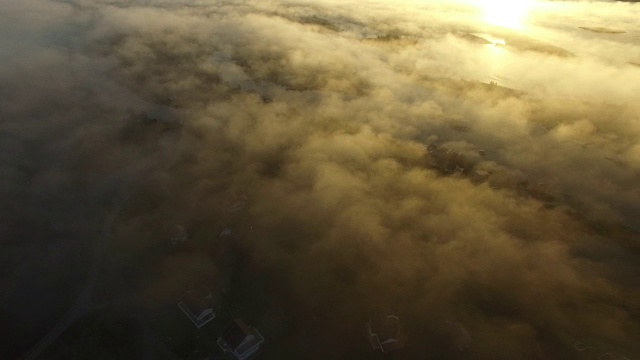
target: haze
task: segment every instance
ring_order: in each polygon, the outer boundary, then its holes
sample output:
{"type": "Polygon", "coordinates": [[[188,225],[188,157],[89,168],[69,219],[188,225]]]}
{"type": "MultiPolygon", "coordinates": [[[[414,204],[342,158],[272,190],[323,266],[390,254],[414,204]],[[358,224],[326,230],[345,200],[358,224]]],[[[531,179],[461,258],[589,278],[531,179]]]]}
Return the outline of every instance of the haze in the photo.
{"type": "Polygon", "coordinates": [[[619,1],[233,0],[3,0],[0,11],[0,359],[228,359],[215,342],[231,320],[240,318],[260,331],[265,340],[254,359],[640,359],[640,3],[619,1]],[[388,354],[372,347],[365,325],[373,318],[396,315],[404,333],[403,347],[388,354]],[[188,291],[204,287],[211,290],[217,318],[197,329],[176,305],[188,291]]]}

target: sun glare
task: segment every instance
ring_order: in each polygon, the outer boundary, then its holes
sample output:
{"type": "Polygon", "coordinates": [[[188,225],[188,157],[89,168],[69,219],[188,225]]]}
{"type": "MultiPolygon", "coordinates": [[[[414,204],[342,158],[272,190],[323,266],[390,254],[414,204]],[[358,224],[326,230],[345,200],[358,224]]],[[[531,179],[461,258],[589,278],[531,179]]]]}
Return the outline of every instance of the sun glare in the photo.
{"type": "Polygon", "coordinates": [[[485,21],[490,24],[514,29],[522,27],[534,0],[479,0],[477,2],[481,8],[485,21]]]}

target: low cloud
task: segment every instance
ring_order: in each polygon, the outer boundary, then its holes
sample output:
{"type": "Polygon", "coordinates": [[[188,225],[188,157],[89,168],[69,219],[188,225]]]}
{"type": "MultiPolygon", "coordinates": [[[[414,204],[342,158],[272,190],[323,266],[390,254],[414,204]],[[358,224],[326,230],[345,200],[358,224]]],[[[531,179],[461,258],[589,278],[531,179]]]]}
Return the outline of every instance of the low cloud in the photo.
{"type": "MultiPolygon", "coordinates": [[[[410,337],[399,358],[580,358],[574,343],[583,340],[629,358],[640,353],[637,283],[639,245],[640,105],[634,100],[640,90],[640,69],[628,63],[640,61],[639,31],[629,15],[640,11],[635,4],[600,2],[543,2],[533,9],[524,30],[509,30],[484,24],[478,9],[464,2],[380,1],[355,4],[328,0],[275,3],[260,1],[146,1],[3,2],[0,13],[14,12],[16,21],[3,16],[0,27],[16,36],[1,41],[0,135],[3,204],[1,232],[7,235],[18,253],[29,243],[41,243],[51,226],[39,233],[28,229],[39,217],[79,235],[77,216],[89,207],[97,220],[115,188],[131,188],[138,205],[128,208],[117,245],[121,256],[138,256],[153,248],[170,222],[184,224],[194,238],[229,225],[253,266],[281,284],[272,286],[265,311],[298,325],[291,332],[297,358],[360,357],[368,351],[366,341],[354,341],[370,313],[399,314],[410,337]],[[248,201],[241,213],[229,220],[221,200],[230,189],[246,193],[248,201]],[[579,26],[606,26],[627,31],[619,34],[587,32],[579,26]],[[42,211],[47,200],[54,211],[42,211]]],[[[194,251],[172,255],[157,265],[149,282],[130,291],[141,303],[151,307],[169,300],[185,286],[221,277],[225,256],[194,251]]],[[[16,284],[7,277],[2,288],[13,292],[16,284]]]]}

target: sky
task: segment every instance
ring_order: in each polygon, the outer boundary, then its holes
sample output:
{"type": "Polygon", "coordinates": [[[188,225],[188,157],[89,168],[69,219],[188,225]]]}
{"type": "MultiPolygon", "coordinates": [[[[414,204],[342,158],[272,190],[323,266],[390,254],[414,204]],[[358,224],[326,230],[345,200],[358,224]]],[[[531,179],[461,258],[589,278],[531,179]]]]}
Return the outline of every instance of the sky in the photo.
{"type": "MultiPolygon", "coordinates": [[[[368,314],[397,314],[408,333],[407,347],[394,355],[399,359],[487,359],[590,358],[633,359],[640,357],[640,186],[640,4],[629,2],[568,1],[282,0],[102,0],[8,0],[0,2],[0,217],[0,239],[7,250],[1,258],[0,296],[3,321],[26,331],[34,320],[30,308],[48,308],[36,294],[63,292],[42,273],[66,273],[101,232],[105,215],[119,198],[144,193],[154,205],[130,210],[121,226],[127,237],[117,245],[125,253],[139,254],[152,249],[167,218],[195,233],[204,225],[228,221],[220,205],[229,189],[247,194],[246,207],[232,221],[253,266],[279,279],[265,306],[268,316],[286,318],[292,330],[288,340],[295,358],[352,358],[369,344],[348,331],[362,328],[368,314]]],[[[156,277],[133,292],[144,306],[167,301],[192,277],[217,278],[222,260],[193,252],[168,258],[156,277]],[[191,272],[179,270],[196,261],[201,265],[191,272]]]]}

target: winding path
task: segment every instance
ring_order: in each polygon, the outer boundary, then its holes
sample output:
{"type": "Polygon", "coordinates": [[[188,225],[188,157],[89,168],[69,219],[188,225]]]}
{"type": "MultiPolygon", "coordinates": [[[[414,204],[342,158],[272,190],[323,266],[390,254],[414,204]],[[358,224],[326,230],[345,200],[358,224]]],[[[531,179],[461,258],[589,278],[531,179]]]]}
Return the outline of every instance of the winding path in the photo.
{"type": "Polygon", "coordinates": [[[131,196],[132,190],[119,199],[105,222],[100,239],[95,245],[94,254],[94,258],[89,275],[84,286],[80,292],[74,304],[58,322],[55,327],[32,348],[28,352],[24,357],[25,360],[31,360],[35,359],[49,346],[72,324],[82,316],[91,310],[92,304],[91,298],[96,281],[98,275],[104,258],[106,246],[109,243],[113,225],[122,207],[128,200],[131,196]]]}

